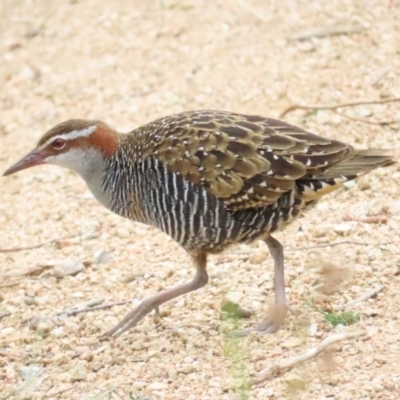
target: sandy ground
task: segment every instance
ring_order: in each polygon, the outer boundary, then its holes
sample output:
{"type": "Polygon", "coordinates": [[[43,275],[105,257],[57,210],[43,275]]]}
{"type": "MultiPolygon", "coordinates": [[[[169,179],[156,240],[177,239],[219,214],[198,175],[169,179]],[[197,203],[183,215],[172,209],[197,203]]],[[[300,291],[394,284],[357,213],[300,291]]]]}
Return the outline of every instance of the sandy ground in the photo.
{"type": "MultiPolygon", "coordinates": [[[[287,249],[307,248],[286,253],[288,296],[298,315],[290,317],[277,334],[229,341],[224,334],[230,324],[221,318],[221,304],[227,296],[256,311],[250,319],[238,322],[248,328],[262,318],[272,294],[272,261],[263,243],[238,247],[209,259],[210,282],[205,288],[167,304],[157,325],[150,316],[120,339],[100,342],[98,335],[118,322],[132,306],[128,304],[67,317],[63,310],[87,305],[141,299],[163,288],[189,280],[194,271],[186,254],[164,234],[111,214],[93,199],[82,180],[71,172],[53,167],[40,167],[0,180],[0,393],[1,399],[287,399],[398,399],[400,395],[400,248],[400,167],[377,170],[322,200],[314,210],[277,235],[287,249]],[[314,294],[315,266],[330,266],[337,276],[353,276],[326,300],[332,305],[341,305],[382,284],[385,288],[376,296],[351,308],[363,314],[360,321],[349,327],[333,327],[307,304],[314,294]],[[337,344],[328,363],[318,358],[254,387],[240,388],[246,380],[272,364],[301,354],[334,333],[367,330],[368,336],[337,344]],[[75,276],[55,277],[57,263],[84,262],[84,269],[75,276]],[[44,243],[38,248],[8,252],[3,249],[44,243]],[[307,247],[343,241],[351,243],[315,249],[307,247]]],[[[213,108],[277,117],[291,103],[328,105],[359,100],[381,100],[400,96],[400,5],[398,0],[267,1],[255,0],[194,1],[4,0],[0,1],[0,171],[29,151],[44,131],[60,121],[75,117],[103,119],[120,131],[128,131],[155,118],[183,110],[213,108]],[[332,35],[332,27],[343,31],[341,35],[332,35]]],[[[298,110],[286,115],[285,120],[325,136],[345,140],[357,146],[399,149],[399,124],[381,125],[372,122],[400,120],[399,102],[340,109],[352,120],[328,110],[309,112],[298,110]]]]}

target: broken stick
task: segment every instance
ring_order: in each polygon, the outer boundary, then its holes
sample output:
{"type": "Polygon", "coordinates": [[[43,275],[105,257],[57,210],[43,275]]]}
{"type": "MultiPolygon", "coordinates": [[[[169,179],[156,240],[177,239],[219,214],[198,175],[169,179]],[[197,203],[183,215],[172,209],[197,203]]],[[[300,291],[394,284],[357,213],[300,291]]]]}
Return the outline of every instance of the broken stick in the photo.
{"type": "Polygon", "coordinates": [[[367,331],[355,331],[357,332],[352,332],[333,335],[325,339],[316,347],[296,357],[279,362],[263,370],[254,378],[250,381],[250,385],[257,385],[264,382],[272,377],[277,374],[284,372],[317,356],[328,349],[332,345],[338,342],[352,339],[367,335],[367,331]]]}
{"type": "MultiPolygon", "coordinates": [[[[335,111],[340,108],[344,108],[357,106],[362,105],[369,105],[384,104],[394,102],[400,102],[400,97],[395,97],[395,98],[367,101],[358,101],[345,103],[341,103],[334,105],[330,106],[318,105],[303,105],[295,103],[294,102],[282,112],[279,116],[279,118],[283,118],[285,116],[289,113],[299,109],[300,110],[328,110],[335,111]]],[[[378,124],[392,124],[394,121],[383,121],[381,122],[375,122],[378,124]]],[[[362,123],[365,120],[360,119],[362,123]]],[[[394,122],[398,122],[397,120],[394,122]]]]}

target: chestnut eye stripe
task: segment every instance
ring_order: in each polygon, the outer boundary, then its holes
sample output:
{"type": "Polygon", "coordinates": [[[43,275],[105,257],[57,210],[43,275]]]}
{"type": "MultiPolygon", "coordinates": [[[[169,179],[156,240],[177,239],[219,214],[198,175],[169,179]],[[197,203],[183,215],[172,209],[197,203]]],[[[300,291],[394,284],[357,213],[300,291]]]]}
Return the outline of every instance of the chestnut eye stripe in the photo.
{"type": "Polygon", "coordinates": [[[93,125],[89,127],[84,129],[78,130],[74,130],[66,133],[60,134],[50,138],[43,144],[37,149],[39,150],[46,148],[51,142],[52,144],[56,139],[61,139],[65,141],[73,140],[82,137],[88,137],[97,129],[97,125],[93,125]]]}

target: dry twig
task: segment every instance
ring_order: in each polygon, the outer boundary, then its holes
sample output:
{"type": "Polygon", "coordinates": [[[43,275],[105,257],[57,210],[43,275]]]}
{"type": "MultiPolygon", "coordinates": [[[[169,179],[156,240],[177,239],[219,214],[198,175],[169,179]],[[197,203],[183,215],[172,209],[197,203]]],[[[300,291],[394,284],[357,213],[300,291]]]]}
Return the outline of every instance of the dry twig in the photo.
{"type": "Polygon", "coordinates": [[[34,249],[39,248],[45,246],[49,244],[56,243],[65,240],[77,237],[84,235],[83,233],[78,233],[80,234],[76,234],[63,237],[55,239],[48,240],[35,245],[16,247],[15,247],[3,249],[0,248],[0,253],[15,252],[34,249]]]}
{"type": "Polygon", "coordinates": [[[387,215],[382,214],[362,217],[357,217],[352,214],[348,214],[344,215],[343,220],[346,221],[355,221],[364,223],[375,224],[387,223],[388,217],[387,219],[387,215]]]}
{"type": "Polygon", "coordinates": [[[320,248],[333,247],[346,244],[356,245],[369,246],[381,246],[390,244],[390,242],[385,242],[374,244],[375,243],[363,242],[345,241],[342,241],[338,242],[332,242],[334,243],[328,242],[320,245],[316,245],[307,247],[291,248],[285,249],[285,252],[288,252],[299,251],[316,249],[320,248]]]}
{"type": "MultiPolygon", "coordinates": [[[[49,265],[43,264],[45,265],[41,265],[30,268],[27,270],[16,274],[0,276],[0,280],[6,280],[7,278],[18,277],[27,277],[36,276],[40,274],[45,271],[54,267],[54,265],[49,265]]],[[[3,288],[15,286],[25,281],[23,280],[16,280],[18,281],[8,282],[0,285],[0,288],[3,288]]]]}
{"type": "Polygon", "coordinates": [[[98,310],[107,309],[112,307],[126,304],[132,302],[132,299],[128,299],[130,300],[125,300],[118,302],[94,306],[86,306],[80,309],[75,307],[70,308],[57,313],[57,316],[63,315],[67,317],[72,316],[74,316],[81,313],[93,311],[98,310]]]}
{"type": "MultiPolygon", "coordinates": [[[[0,321],[4,318],[11,315],[11,313],[9,312],[5,312],[1,314],[0,315],[0,321]]],[[[1,351],[0,354],[1,356],[1,351]]]]}
{"type": "Polygon", "coordinates": [[[76,388],[76,386],[70,386],[72,387],[65,388],[56,392],[52,394],[48,394],[46,395],[46,399],[55,398],[63,393],[70,391],[76,388]]]}
{"type": "Polygon", "coordinates": [[[259,20],[263,22],[269,23],[271,20],[271,18],[265,16],[259,12],[255,11],[253,7],[246,2],[242,0],[237,0],[237,1],[240,6],[254,17],[259,20]]]}
{"type": "Polygon", "coordinates": [[[27,270],[20,273],[16,274],[16,276],[35,276],[40,274],[45,271],[54,267],[54,265],[48,265],[45,264],[36,266],[30,268],[27,270]]]}
{"type": "Polygon", "coordinates": [[[367,124],[374,125],[381,125],[379,126],[386,125],[393,125],[399,123],[399,119],[390,120],[384,121],[371,121],[365,118],[360,118],[349,116],[345,114],[341,113],[336,110],[331,110],[335,113],[345,118],[353,121],[360,122],[367,124]]]}
{"type": "Polygon", "coordinates": [[[19,280],[17,281],[11,282],[3,284],[0,285],[0,288],[5,288],[9,287],[16,286],[19,284],[23,282],[23,280],[19,280]]]}
{"type": "MultiPolygon", "coordinates": [[[[85,306],[81,308],[73,307],[60,311],[52,315],[44,317],[47,318],[60,317],[62,316],[66,318],[72,316],[74,316],[81,313],[99,310],[107,309],[112,307],[126,304],[132,302],[132,299],[120,301],[120,302],[111,303],[100,305],[95,305],[105,300],[101,299],[95,299],[87,302],[85,306]]],[[[33,324],[37,324],[43,318],[40,316],[32,316],[22,321],[21,325],[33,324]]]]}
{"type": "Polygon", "coordinates": [[[14,355],[8,352],[4,351],[0,351],[0,355],[1,357],[5,357],[8,360],[13,360],[21,361],[22,357],[22,355],[21,354],[17,355],[14,355]]]}
{"type": "Polygon", "coordinates": [[[361,32],[366,30],[366,28],[358,26],[334,26],[327,28],[308,33],[296,36],[289,39],[291,41],[302,41],[309,40],[315,38],[323,38],[332,36],[347,35],[361,32]]]}
{"type": "Polygon", "coordinates": [[[340,311],[352,306],[353,306],[358,303],[365,301],[374,296],[384,289],[384,285],[381,285],[377,287],[368,291],[356,299],[350,301],[343,305],[337,306],[335,307],[335,311],[340,311]]]}
{"type": "MultiPolygon", "coordinates": [[[[293,104],[286,108],[279,116],[279,118],[282,118],[291,112],[299,109],[302,110],[329,110],[337,112],[337,109],[342,108],[352,107],[362,105],[370,105],[383,104],[395,102],[400,102],[400,97],[393,98],[379,100],[365,101],[358,101],[354,102],[342,103],[330,106],[316,105],[303,105],[292,102],[293,104]]],[[[389,121],[375,122],[376,124],[383,125],[388,125],[399,122],[396,120],[394,121],[389,121]]],[[[356,119],[362,122],[372,123],[372,121],[368,121],[363,119],[356,119]]],[[[345,117],[351,119],[354,118],[339,114],[345,117]]]]}
{"type": "Polygon", "coordinates": [[[388,68],[378,75],[378,76],[371,85],[373,87],[377,87],[380,82],[387,76],[390,71],[390,68],[388,68]]]}
{"type": "Polygon", "coordinates": [[[323,340],[319,345],[296,357],[279,362],[261,371],[255,378],[250,381],[250,385],[256,385],[262,383],[277,374],[284,372],[317,356],[324,351],[325,351],[332,345],[338,342],[342,341],[356,338],[362,336],[364,336],[368,333],[365,331],[357,331],[353,332],[333,335],[323,340]]]}
{"type": "MultiPolygon", "coordinates": [[[[366,246],[383,246],[391,244],[390,242],[373,243],[365,242],[343,241],[338,242],[327,242],[322,244],[305,247],[285,248],[285,252],[291,252],[298,251],[311,250],[320,248],[333,247],[346,244],[366,246]]],[[[255,253],[259,251],[235,251],[233,252],[224,252],[224,255],[243,255],[247,256],[255,253]]],[[[230,261],[230,259],[223,260],[217,261],[216,260],[215,265],[218,265],[230,261]]],[[[248,258],[244,257],[240,260],[245,260],[248,258]]],[[[237,260],[237,258],[234,259],[237,260]]]]}
{"type": "MultiPolygon", "coordinates": [[[[99,226],[92,230],[94,231],[84,232],[77,234],[69,235],[64,237],[53,239],[48,240],[35,245],[27,246],[15,247],[3,249],[0,248],[0,253],[16,252],[21,251],[34,249],[38,248],[54,243],[61,242],[65,240],[76,238],[81,236],[85,237],[89,237],[95,233],[103,230],[103,226],[99,224],[99,226]]],[[[115,223],[110,225],[110,229],[111,228],[117,225],[117,223],[115,223]]]]}

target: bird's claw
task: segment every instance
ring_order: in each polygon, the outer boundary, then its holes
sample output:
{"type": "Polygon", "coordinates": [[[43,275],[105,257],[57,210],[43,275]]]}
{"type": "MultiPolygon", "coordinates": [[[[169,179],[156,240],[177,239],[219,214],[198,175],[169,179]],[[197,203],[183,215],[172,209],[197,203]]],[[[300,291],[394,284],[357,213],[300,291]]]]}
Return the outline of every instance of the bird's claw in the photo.
{"type": "Polygon", "coordinates": [[[252,332],[256,332],[261,335],[275,332],[279,329],[287,315],[287,311],[294,312],[287,304],[276,304],[271,306],[267,314],[267,317],[257,326],[253,328],[248,329],[229,332],[228,335],[230,337],[243,337],[247,336],[252,332]]]}
{"type": "MultiPolygon", "coordinates": [[[[143,301],[127,314],[117,325],[105,332],[100,336],[100,339],[104,339],[111,336],[116,338],[120,336],[125,332],[131,328],[137,325],[137,323],[141,321],[147,314],[151,312],[154,308],[150,307],[143,301]]],[[[158,313],[158,307],[155,308],[156,313],[158,313]]]]}

